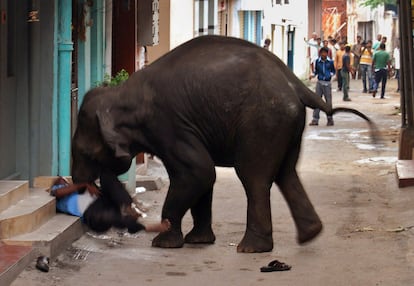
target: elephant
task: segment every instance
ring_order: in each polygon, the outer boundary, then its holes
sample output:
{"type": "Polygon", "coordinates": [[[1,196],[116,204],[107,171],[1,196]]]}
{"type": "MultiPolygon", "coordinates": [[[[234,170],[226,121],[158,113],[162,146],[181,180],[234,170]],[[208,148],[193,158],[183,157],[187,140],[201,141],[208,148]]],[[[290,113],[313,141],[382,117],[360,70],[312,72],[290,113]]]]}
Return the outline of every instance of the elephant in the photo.
{"type": "Polygon", "coordinates": [[[175,48],[145,68],[134,73],[122,85],[115,87],[98,87],[87,92],[78,114],[78,121],[72,144],[72,175],[74,182],[91,182],[97,179],[103,171],[118,175],[127,171],[134,156],[141,151],[153,154],[162,160],[168,173],[170,183],[162,210],[162,219],[168,219],[171,223],[170,231],[158,234],[152,241],[152,246],[166,248],[180,248],[186,243],[198,243],[211,244],[215,242],[215,235],[212,228],[212,209],[213,187],[216,177],[215,166],[233,167],[244,188],[247,198],[247,222],[244,236],[237,248],[237,252],[267,252],[273,249],[270,189],[273,183],[277,184],[288,205],[296,227],[298,243],[302,244],[315,238],[322,230],[322,223],[304,189],[296,171],[296,164],[300,154],[302,135],[305,125],[306,107],[317,108],[330,115],[340,112],[349,112],[360,116],[373,126],[369,118],[355,109],[347,108],[332,108],[301,82],[289,68],[274,54],[252,43],[237,38],[217,36],[203,36],[193,39],[175,48]],[[184,236],[181,228],[182,218],[189,209],[193,219],[193,229],[184,236]]]}

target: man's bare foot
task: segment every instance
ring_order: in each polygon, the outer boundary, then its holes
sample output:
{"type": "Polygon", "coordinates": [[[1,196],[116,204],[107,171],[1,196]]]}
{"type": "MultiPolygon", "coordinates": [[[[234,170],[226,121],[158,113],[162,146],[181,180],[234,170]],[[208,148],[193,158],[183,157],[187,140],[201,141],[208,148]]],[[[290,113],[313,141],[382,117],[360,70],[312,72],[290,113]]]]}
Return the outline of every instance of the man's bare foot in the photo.
{"type": "Polygon", "coordinates": [[[155,224],[151,224],[146,226],[145,228],[146,232],[158,232],[162,233],[167,231],[170,230],[171,226],[171,224],[169,220],[168,219],[164,219],[161,223],[155,224]]]}

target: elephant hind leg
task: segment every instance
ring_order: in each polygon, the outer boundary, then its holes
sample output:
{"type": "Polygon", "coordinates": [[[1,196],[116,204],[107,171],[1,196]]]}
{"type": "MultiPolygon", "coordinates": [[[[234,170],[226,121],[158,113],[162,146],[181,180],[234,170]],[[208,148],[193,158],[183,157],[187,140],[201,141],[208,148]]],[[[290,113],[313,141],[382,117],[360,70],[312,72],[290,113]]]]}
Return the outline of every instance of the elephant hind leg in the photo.
{"type": "MultiPolygon", "coordinates": [[[[247,219],[246,230],[243,238],[237,247],[237,252],[252,253],[267,252],[273,250],[272,224],[271,219],[270,192],[270,188],[272,184],[271,176],[266,176],[261,172],[255,172],[249,167],[236,166],[236,172],[240,179],[244,187],[247,197],[248,202],[247,211],[247,219]]],[[[252,161],[246,161],[250,163],[252,161]]]]}
{"type": "Polygon", "coordinates": [[[322,225],[321,221],[308,197],[298,176],[296,170],[296,164],[299,156],[300,144],[296,144],[297,147],[291,150],[284,160],[283,166],[280,170],[275,182],[279,187],[289,207],[297,229],[298,233],[297,241],[301,244],[310,241],[316,237],[322,230],[322,225]]]}

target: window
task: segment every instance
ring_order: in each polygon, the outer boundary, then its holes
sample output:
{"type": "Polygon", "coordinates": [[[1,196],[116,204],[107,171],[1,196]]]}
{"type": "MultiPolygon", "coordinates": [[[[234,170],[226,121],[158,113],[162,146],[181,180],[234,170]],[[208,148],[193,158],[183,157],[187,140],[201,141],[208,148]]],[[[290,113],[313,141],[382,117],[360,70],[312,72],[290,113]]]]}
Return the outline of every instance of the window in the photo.
{"type": "Polygon", "coordinates": [[[262,35],[262,19],[263,15],[262,11],[241,11],[240,16],[241,35],[244,39],[257,44],[257,45],[261,45],[262,35]]]}
{"type": "Polygon", "coordinates": [[[218,17],[217,8],[215,0],[196,0],[194,4],[194,13],[195,17],[194,18],[195,36],[210,34],[217,34],[218,26],[218,17]]]}

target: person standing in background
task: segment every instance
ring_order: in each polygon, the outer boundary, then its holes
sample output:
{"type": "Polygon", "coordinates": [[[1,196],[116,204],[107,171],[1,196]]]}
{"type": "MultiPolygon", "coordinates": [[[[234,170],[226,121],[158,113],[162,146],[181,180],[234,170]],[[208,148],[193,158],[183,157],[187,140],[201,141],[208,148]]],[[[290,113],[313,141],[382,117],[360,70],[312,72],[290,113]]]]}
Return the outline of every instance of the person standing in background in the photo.
{"type": "Polygon", "coordinates": [[[373,90],[373,86],[372,65],[372,56],[373,58],[372,41],[368,40],[363,46],[361,50],[360,67],[362,77],[363,89],[362,93],[372,92],[373,90]],[[368,81],[368,86],[367,83],[367,79],[368,81]]]}
{"type": "Polygon", "coordinates": [[[390,57],[389,53],[385,51],[385,44],[381,43],[378,51],[374,53],[373,60],[373,68],[375,72],[375,78],[372,97],[375,97],[377,92],[378,87],[380,82],[382,83],[381,94],[381,99],[385,99],[385,91],[388,73],[387,71],[390,70],[390,57]]]}
{"type": "Polygon", "coordinates": [[[337,50],[336,55],[334,61],[336,71],[337,75],[338,85],[338,91],[341,91],[342,89],[342,84],[343,86],[341,72],[342,66],[342,62],[343,56],[345,52],[345,44],[344,42],[340,42],[339,45],[340,50],[337,50]]]}
{"type": "Polygon", "coordinates": [[[373,44],[372,48],[375,52],[378,49],[382,39],[382,34],[378,34],[376,40],[373,44]]]}
{"type": "Polygon", "coordinates": [[[362,40],[361,36],[358,35],[357,38],[357,42],[352,45],[351,51],[354,57],[353,64],[353,68],[355,72],[352,77],[354,79],[356,78],[356,74],[358,74],[358,79],[361,79],[361,74],[359,65],[360,65],[361,50],[362,46],[361,44],[362,40]]]}
{"type": "MultiPolygon", "coordinates": [[[[332,100],[331,79],[335,74],[335,69],[333,61],[328,56],[329,51],[327,47],[322,47],[320,50],[320,56],[315,62],[315,69],[312,75],[309,76],[309,80],[316,76],[317,76],[318,80],[316,86],[316,94],[322,97],[323,96],[327,104],[332,108],[332,100]]],[[[313,114],[313,118],[309,125],[312,126],[317,126],[319,121],[320,109],[314,109],[313,114]]],[[[327,126],[333,126],[334,122],[332,116],[327,116],[327,126]]]]}
{"type": "Polygon", "coordinates": [[[351,55],[350,50],[351,50],[350,46],[346,46],[345,48],[345,52],[342,59],[342,66],[341,71],[342,81],[343,101],[352,101],[349,97],[349,72],[353,73],[354,72],[351,64],[351,55]]]}
{"type": "Polygon", "coordinates": [[[262,47],[268,50],[270,50],[271,40],[268,38],[266,38],[264,42],[264,47],[262,47]]]}
{"type": "Polygon", "coordinates": [[[394,63],[395,75],[395,79],[397,79],[397,90],[395,91],[399,92],[400,90],[400,53],[399,43],[397,41],[396,46],[393,52],[394,63]]]}
{"type": "Polygon", "coordinates": [[[321,47],[321,39],[316,32],[313,32],[312,34],[312,38],[308,40],[306,40],[306,37],[304,40],[307,44],[309,47],[310,65],[310,70],[313,71],[314,69],[314,62],[319,56],[319,50],[321,47]]]}

